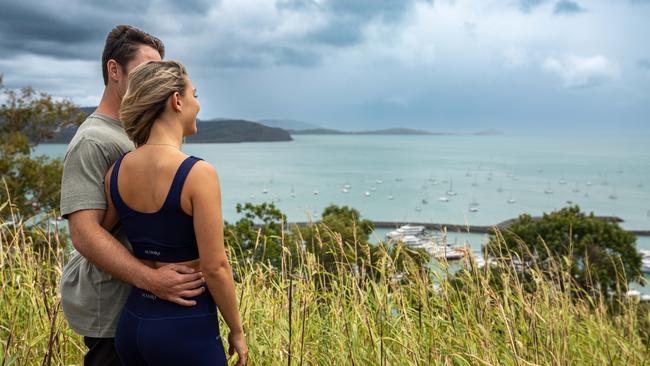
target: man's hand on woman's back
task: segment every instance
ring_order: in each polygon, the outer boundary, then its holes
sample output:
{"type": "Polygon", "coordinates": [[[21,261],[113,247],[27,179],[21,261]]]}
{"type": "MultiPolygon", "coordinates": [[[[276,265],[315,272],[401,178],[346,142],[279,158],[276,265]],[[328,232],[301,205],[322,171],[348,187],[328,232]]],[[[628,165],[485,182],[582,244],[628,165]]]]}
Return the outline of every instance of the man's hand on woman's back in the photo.
{"type": "Polygon", "coordinates": [[[183,298],[196,296],[205,291],[203,276],[201,272],[187,266],[178,264],[171,264],[155,269],[149,267],[136,258],[109,232],[101,224],[106,210],[89,210],[77,211],[69,215],[69,226],[73,245],[82,255],[99,268],[109,273],[114,277],[139,288],[145,289],[162,299],[186,306],[193,306],[197,302],[183,298]]]}
{"type": "Polygon", "coordinates": [[[152,270],[151,274],[148,276],[144,289],[148,290],[159,298],[176,303],[180,305],[189,306],[195,305],[197,301],[184,299],[199,295],[205,291],[203,273],[187,266],[173,263],[152,270]]]}

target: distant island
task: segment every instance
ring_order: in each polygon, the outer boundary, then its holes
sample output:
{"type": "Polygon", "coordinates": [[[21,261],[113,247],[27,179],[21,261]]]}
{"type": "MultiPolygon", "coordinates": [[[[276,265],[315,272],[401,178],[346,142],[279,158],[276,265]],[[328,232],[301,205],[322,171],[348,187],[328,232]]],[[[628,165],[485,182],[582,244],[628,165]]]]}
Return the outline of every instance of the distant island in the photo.
{"type": "Polygon", "coordinates": [[[257,122],[270,127],[274,127],[281,128],[288,131],[291,130],[302,130],[317,129],[322,127],[308,122],[290,119],[262,119],[257,121],[257,122]]]}
{"type": "Polygon", "coordinates": [[[393,128],[376,130],[362,131],[342,131],[333,129],[317,128],[318,129],[296,130],[288,130],[289,133],[293,135],[436,135],[440,136],[463,135],[501,135],[499,131],[492,129],[471,133],[434,132],[423,130],[404,128],[393,128]]]}
{"type": "MultiPolygon", "coordinates": [[[[471,133],[436,132],[407,128],[392,128],[362,131],[345,131],[324,128],[308,122],[289,119],[263,119],[256,122],[237,118],[217,118],[209,120],[203,120],[197,119],[198,134],[186,137],[186,143],[225,143],[292,141],[291,135],[433,135],[437,136],[470,135],[484,136],[491,135],[501,135],[500,131],[489,129],[471,133]]],[[[77,130],[77,126],[68,126],[56,132],[54,137],[42,143],[69,143],[77,130]]],[[[97,107],[83,107],[79,110],[86,115],[92,113],[97,107]]]]}
{"type": "Polygon", "coordinates": [[[281,128],[286,130],[292,135],[436,135],[441,136],[452,135],[475,135],[479,136],[500,135],[503,133],[495,129],[488,129],[475,132],[466,133],[458,132],[434,132],[423,130],[408,128],[389,128],[376,130],[356,131],[344,131],[333,129],[324,128],[308,122],[289,119],[262,119],[257,122],[268,126],[281,128]]]}
{"type": "Polygon", "coordinates": [[[221,119],[219,120],[197,120],[197,134],[186,137],[186,143],[223,143],[246,142],[262,142],[293,141],[288,131],[280,128],[266,126],[255,122],[239,119],[227,120],[221,119]]]}
{"type": "MultiPolygon", "coordinates": [[[[186,143],[227,143],[250,142],[262,142],[291,141],[293,140],[288,132],[282,128],[271,127],[255,122],[239,119],[197,120],[197,134],[186,138],[186,143]]],[[[77,130],[77,126],[68,126],[55,133],[54,137],[42,143],[69,143],[77,130]]],[[[94,111],[97,107],[85,107],[79,109],[87,115],[94,111]]]]}

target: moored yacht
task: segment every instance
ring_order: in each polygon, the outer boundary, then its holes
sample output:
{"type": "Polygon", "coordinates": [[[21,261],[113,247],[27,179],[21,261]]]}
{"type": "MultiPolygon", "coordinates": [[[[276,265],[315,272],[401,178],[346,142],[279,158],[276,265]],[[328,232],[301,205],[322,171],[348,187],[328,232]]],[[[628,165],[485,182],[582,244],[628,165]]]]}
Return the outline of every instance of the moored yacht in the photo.
{"type": "Polygon", "coordinates": [[[408,224],[402,226],[397,229],[389,232],[385,236],[390,239],[399,239],[405,236],[419,236],[424,234],[425,227],[421,225],[412,225],[408,224]]]}

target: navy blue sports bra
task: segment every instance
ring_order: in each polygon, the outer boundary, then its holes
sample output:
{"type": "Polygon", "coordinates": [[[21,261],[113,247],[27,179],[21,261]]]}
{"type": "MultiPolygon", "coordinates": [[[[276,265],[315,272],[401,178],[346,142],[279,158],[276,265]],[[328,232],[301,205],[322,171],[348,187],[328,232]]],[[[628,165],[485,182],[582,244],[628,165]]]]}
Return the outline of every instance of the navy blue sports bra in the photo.
{"type": "Polygon", "coordinates": [[[193,223],[193,217],[187,214],[182,210],[180,202],[182,188],[189,172],[196,162],[203,159],[193,156],[187,157],[180,165],[173,179],[170,189],[162,206],[158,211],[151,213],[139,212],[129,207],[121,198],[117,184],[119,171],[122,160],[128,151],[116,161],[110,177],[110,193],[120,221],[133,248],[133,253],[136,258],[166,262],[179,262],[192,260],[199,257],[193,223]]]}

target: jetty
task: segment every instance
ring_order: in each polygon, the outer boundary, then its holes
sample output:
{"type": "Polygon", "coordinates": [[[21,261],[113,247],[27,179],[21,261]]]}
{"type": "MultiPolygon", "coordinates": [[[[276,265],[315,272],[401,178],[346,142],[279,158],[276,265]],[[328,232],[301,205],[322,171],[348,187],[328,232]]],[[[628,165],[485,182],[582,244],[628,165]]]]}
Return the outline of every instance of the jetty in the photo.
{"type": "MultiPolygon", "coordinates": [[[[478,233],[488,233],[494,228],[501,230],[507,229],[517,219],[510,219],[494,225],[489,226],[442,223],[418,222],[384,221],[373,221],[374,227],[376,228],[389,229],[395,229],[408,224],[418,226],[423,226],[427,229],[432,230],[440,230],[444,228],[449,232],[478,233]]],[[[624,221],[620,218],[615,216],[596,216],[600,219],[611,222],[620,223],[624,221]]],[[[625,230],[637,236],[650,236],[650,230],[625,230]]],[[[310,222],[292,222],[287,224],[290,226],[296,225],[301,226],[308,226],[310,222]]],[[[538,217],[533,217],[534,220],[539,220],[543,217],[536,216],[538,217]]]]}

